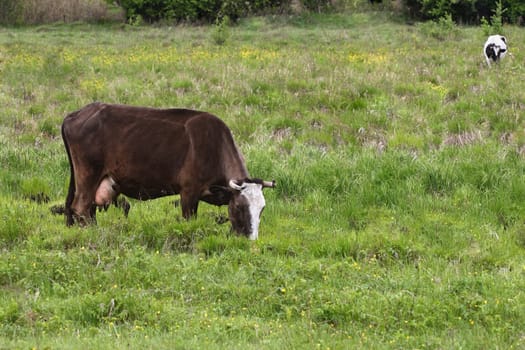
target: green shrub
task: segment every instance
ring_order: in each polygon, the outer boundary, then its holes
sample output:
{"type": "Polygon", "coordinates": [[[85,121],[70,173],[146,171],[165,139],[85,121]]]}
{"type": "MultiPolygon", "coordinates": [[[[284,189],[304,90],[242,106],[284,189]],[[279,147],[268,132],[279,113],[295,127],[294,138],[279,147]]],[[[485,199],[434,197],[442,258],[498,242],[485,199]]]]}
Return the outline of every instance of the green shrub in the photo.
{"type": "Polygon", "coordinates": [[[328,0],[303,0],[302,3],[305,8],[306,9],[313,12],[324,12],[333,8],[333,6],[332,1],[328,0]]]}
{"type": "Polygon", "coordinates": [[[524,24],[525,10],[525,2],[521,0],[507,0],[502,3],[507,10],[505,17],[510,23],[514,23],[522,25],[524,24]]]}
{"type": "Polygon", "coordinates": [[[423,23],[421,23],[420,28],[424,34],[439,40],[449,40],[458,37],[459,33],[458,27],[453,20],[451,14],[447,14],[435,21],[430,21],[423,23]]]}
{"type": "Polygon", "coordinates": [[[501,1],[498,1],[497,5],[494,11],[494,14],[490,17],[490,21],[484,17],[481,19],[481,23],[484,34],[487,36],[495,34],[503,34],[503,15],[506,9],[503,8],[501,1]]]}
{"type": "Polygon", "coordinates": [[[157,21],[163,19],[172,20],[170,19],[195,21],[201,19],[215,17],[213,14],[218,13],[219,7],[219,2],[215,0],[198,1],[178,0],[121,0],[117,3],[124,9],[128,19],[136,18],[139,16],[150,22],[157,21]]]}
{"type": "Polygon", "coordinates": [[[231,33],[229,29],[230,23],[229,17],[227,16],[226,16],[221,19],[217,18],[216,21],[214,30],[212,33],[212,39],[215,44],[220,45],[224,45],[230,37],[231,33]]]}
{"type": "MultiPolygon", "coordinates": [[[[124,10],[129,21],[138,18],[142,18],[149,22],[154,22],[160,20],[168,20],[212,23],[218,18],[229,17],[233,22],[248,15],[269,14],[278,14],[290,12],[292,7],[292,0],[252,0],[248,1],[228,0],[206,0],[202,1],[180,0],[121,0],[117,2],[124,10]]],[[[304,0],[300,2],[304,9],[311,11],[320,12],[333,8],[332,1],[326,0],[304,0]]]]}
{"type": "Polygon", "coordinates": [[[504,9],[502,20],[506,22],[523,24],[520,22],[525,15],[525,2],[518,0],[505,0],[498,2],[483,0],[474,1],[472,0],[459,0],[455,1],[445,0],[404,0],[404,8],[408,14],[417,19],[426,20],[431,19],[436,20],[450,14],[456,22],[464,23],[479,24],[482,18],[490,18],[496,11],[499,5],[504,9]]]}
{"type": "Polygon", "coordinates": [[[23,5],[21,1],[17,0],[2,0],[0,3],[0,24],[21,24],[23,21],[23,5]]]}

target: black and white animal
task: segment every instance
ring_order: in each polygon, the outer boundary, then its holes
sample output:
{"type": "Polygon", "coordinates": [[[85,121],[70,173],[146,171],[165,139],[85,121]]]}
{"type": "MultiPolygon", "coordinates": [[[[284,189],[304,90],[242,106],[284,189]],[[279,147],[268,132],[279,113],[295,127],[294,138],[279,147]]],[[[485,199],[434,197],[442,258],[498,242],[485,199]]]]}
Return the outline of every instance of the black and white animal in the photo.
{"type": "Polygon", "coordinates": [[[492,35],[488,37],[488,38],[484,46],[484,54],[488,65],[490,66],[492,62],[497,62],[505,56],[507,52],[507,41],[505,37],[501,35],[492,35]]]}

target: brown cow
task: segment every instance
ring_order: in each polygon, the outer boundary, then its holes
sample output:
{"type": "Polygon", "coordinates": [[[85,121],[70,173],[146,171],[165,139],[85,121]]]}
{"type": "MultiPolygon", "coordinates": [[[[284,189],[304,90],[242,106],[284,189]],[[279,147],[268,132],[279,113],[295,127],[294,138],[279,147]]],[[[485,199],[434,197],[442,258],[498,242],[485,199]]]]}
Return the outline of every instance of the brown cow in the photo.
{"type": "Polygon", "coordinates": [[[234,230],[252,239],[257,239],[260,216],[265,205],[262,189],[266,187],[274,187],[275,183],[250,178],[243,158],[236,146],[230,131],[223,121],[209,113],[185,109],[159,109],[99,103],[92,103],[66,117],[62,125],[62,135],[70,164],[71,174],[69,190],[65,205],[66,222],[69,227],[75,220],[82,224],[95,222],[96,207],[106,207],[120,194],[137,199],[146,200],[180,193],[182,212],[185,219],[196,215],[199,199],[215,205],[229,205],[229,218],[234,230]]]}

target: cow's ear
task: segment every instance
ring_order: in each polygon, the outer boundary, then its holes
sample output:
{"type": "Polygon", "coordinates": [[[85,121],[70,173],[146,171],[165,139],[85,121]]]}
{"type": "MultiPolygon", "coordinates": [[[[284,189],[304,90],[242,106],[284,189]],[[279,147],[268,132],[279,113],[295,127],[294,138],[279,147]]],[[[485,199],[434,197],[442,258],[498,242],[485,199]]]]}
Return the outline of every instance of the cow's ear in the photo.
{"type": "Polygon", "coordinates": [[[209,190],[213,196],[217,198],[221,201],[225,201],[228,202],[232,196],[232,192],[230,188],[222,186],[214,185],[209,188],[209,190]]]}

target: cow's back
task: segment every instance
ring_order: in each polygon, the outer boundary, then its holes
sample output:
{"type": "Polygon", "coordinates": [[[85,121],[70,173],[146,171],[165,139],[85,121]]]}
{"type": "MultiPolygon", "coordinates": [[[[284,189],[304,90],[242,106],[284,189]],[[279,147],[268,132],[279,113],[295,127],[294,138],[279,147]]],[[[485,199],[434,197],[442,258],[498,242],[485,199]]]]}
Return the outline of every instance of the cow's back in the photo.
{"type": "Polygon", "coordinates": [[[67,137],[73,139],[78,138],[79,142],[87,136],[94,133],[100,136],[107,132],[117,136],[121,135],[124,132],[134,128],[138,130],[147,131],[146,128],[159,128],[165,125],[168,129],[175,128],[181,128],[188,120],[202,112],[185,109],[160,109],[109,104],[97,102],[88,105],[79,110],[68,115],[65,119],[63,125],[67,137]]]}
{"type": "Polygon", "coordinates": [[[69,153],[76,172],[95,171],[103,176],[111,176],[119,185],[122,193],[134,198],[149,197],[153,198],[166,194],[179,193],[182,187],[191,185],[205,188],[214,184],[226,185],[228,180],[233,178],[240,179],[248,176],[242,156],[236,147],[229,129],[220,119],[208,113],[185,109],[160,109],[98,103],[92,103],[66,117],[63,124],[63,134],[65,142],[69,145],[69,153]]]}

